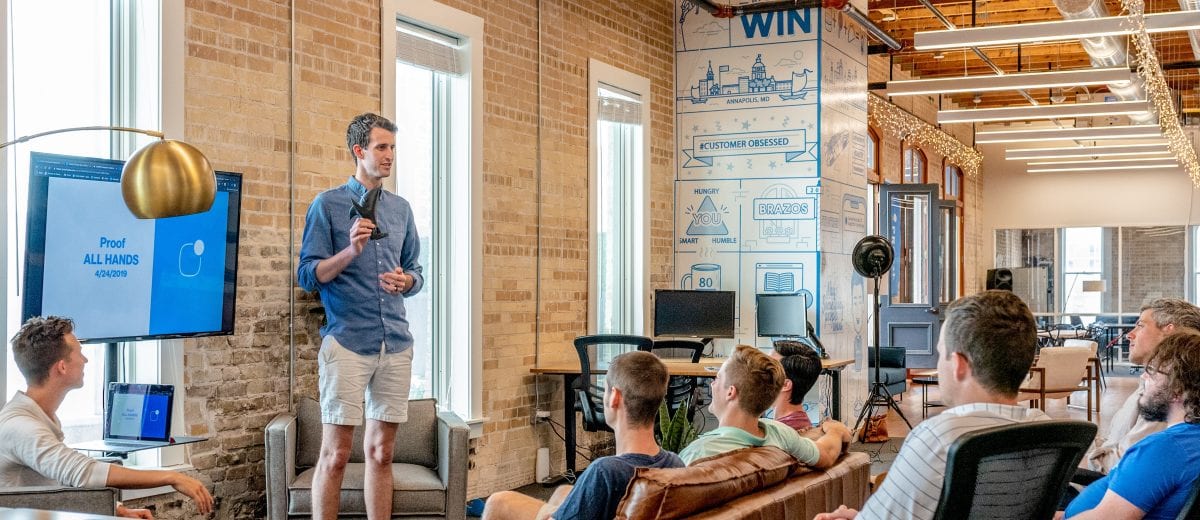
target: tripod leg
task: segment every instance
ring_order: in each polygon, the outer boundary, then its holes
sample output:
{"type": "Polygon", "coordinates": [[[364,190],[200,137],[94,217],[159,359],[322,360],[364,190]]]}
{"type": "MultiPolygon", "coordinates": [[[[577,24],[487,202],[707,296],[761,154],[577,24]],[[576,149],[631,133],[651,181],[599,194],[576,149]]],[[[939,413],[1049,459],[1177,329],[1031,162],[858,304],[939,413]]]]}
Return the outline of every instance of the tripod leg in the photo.
{"type": "Polygon", "coordinates": [[[853,432],[859,431],[859,427],[864,424],[864,420],[870,416],[874,409],[876,402],[874,391],[869,396],[851,430],[853,432]]]}
{"type": "Polygon", "coordinates": [[[913,429],[912,425],[906,417],[902,410],[898,406],[890,392],[885,386],[881,386],[881,390],[886,398],[887,405],[894,409],[909,428],[910,432],[913,429]]]}

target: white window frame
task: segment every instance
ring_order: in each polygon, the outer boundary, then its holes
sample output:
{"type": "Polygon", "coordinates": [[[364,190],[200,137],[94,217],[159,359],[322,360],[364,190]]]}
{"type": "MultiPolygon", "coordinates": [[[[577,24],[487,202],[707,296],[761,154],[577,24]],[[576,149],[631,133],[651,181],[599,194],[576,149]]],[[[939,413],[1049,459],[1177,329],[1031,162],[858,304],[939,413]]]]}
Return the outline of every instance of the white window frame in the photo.
{"type": "MultiPolygon", "coordinates": [[[[184,113],[184,69],[185,47],[184,40],[185,8],[182,2],[162,1],[159,8],[160,22],[160,129],[168,139],[183,139],[185,132],[184,113]]],[[[186,432],[184,417],[186,391],[184,383],[183,344],[181,340],[159,341],[157,355],[128,368],[144,378],[152,375],[159,384],[172,384],[176,386],[171,431],[186,432]]],[[[8,118],[8,37],[0,38],[0,143],[15,137],[9,135],[8,118]]],[[[179,468],[187,466],[185,449],[181,446],[159,449],[156,457],[142,457],[144,461],[158,466],[179,468]]],[[[169,486],[122,492],[122,500],[174,492],[169,486]]],[[[0,225],[0,264],[7,273],[9,251],[7,225],[0,225]]],[[[11,282],[7,276],[0,276],[0,290],[6,296],[0,299],[0,312],[6,321],[9,312],[20,312],[8,308],[7,295],[11,282]]],[[[10,173],[6,151],[0,151],[0,186],[8,186],[10,173]]],[[[9,0],[0,0],[0,27],[8,27],[9,0]]],[[[6,389],[8,381],[7,367],[0,367],[0,389],[6,389]]],[[[8,360],[8,337],[0,345],[0,360],[8,360]]],[[[0,214],[8,216],[7,198],[0,196],[0,214]]],[[[122,139],[114,139],[114,144],[126,141],[123,134],[114,134],[122,139]]],[[[0,404],[6,403],[9,396],[5,392],[0,398],[0,404]]]]}
{"type": "Polygon", "coordinates": [[[649,79],[594,59],[589,59],[588,91],[589,107],[588,111],[589,145],[588,169],[589,177],[589,274],[588,329],[591,334],[597,332],[598,286],[598,262],[594,253],[598,250],[597,209],[599,196],[598,187],[598,168],[597,115],[598,90],[602,83],[640,96],[643,108],[640,112],[642,132],[642,180],[636,186],[633,205],[634,221],[641,224],[634,226],[636,235],[633,239],[633,286],[640,297],[633,300],[633,316],[641,316],[641,320],[635,320],[634,329],[627,333],[645,336],[650,317],[649,256],[650,235],[649,202],[651,167],[651,155],[650,144],[652,133],[650,113],[651,83],[649,79]]]}
{"type": "Polygon", "coordinates": [[[455,144],[470,151],[467,165],[463,168],[453,167],[449,183],[459,195],[451,208],[435,208],[436,212],[447,217],[441,221],[443,228],[436,239],[456,254],[449,258],[436,280],[426,280],[427,284],[436,284],[455,312],[435,313],[434,327],[440,331],[442,353],[449,353],[443,378],[451,387],[446,397],[439,396],[440,406],[457,414],[470,425],[472,438],[481,436],[484,419],[482,412],[482,234],[483,65],[484,22],[481,18],[430,0],[383,0],[381,8],[381,92],[383,116],[395,119],[396,110],[396,23],[399,18],[422,23],[458,37],[465,44],[464,53],[469,62],[465,75],[469,88],[468,142],[455,144]]]}

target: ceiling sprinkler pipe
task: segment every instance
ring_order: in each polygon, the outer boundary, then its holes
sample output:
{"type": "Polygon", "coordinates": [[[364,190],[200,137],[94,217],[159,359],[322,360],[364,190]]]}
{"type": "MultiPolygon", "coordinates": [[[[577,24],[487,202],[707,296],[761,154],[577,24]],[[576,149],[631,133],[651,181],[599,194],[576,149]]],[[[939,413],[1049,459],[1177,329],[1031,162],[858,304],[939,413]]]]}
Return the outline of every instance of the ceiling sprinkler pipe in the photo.
{"type": "MultiPolygon", "coordinates": [[[[1103,67],[1126,66],[1130,60],[1126,49],[1126,36],[1104,36],[1093,38],[1086,38],[1079,40],[1091,59],[1093,67],[1103,67]]],[[[1102,18],[1110,16],[1103,0],[1053,0],[1065,20],[1102,18]]],[[[1129,82],[1107,84],[1108,89],[1120,100],[1125,101],[1146,99],[1146,93],[1140,78],[1131,73],[1129,82]]],[[[1136,124],[1148,124],[1157,121],[1152,112],[1138,115],[1129,115],[1130,120],[1136,124]]],[[[1180,0],[1181,4],[1187,0],[1180,0]]]]}
{"type": "MultiPolygon", "coordinates": [[[[1200,59],[1200,30],[1193,30],[1188,32],[1189,39],[1192,47],[1194,56],[1198,59],[1200,59]]],[[[1181,11],[1193,11],[1200,10],[1200,0],[1179,0],[1179,3],[1181,11]]]]}

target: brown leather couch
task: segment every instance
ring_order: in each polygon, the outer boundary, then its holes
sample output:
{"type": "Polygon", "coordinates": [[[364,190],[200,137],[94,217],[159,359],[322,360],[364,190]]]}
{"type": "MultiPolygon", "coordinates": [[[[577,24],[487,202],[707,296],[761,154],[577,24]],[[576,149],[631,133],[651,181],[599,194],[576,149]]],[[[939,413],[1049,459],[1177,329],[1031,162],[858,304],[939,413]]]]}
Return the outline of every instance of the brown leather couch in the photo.
{"type": "Polygon", "coordinates": [[[827,470],[816,470],[800,464],[784,451],[771,447],[743,449],[697,461],[687,468],[665,469],[639,469],[618,508],[617,519],[627,520],[684,518],[693,519],[809,519],[819,513],[832,511],[843,504],[856,509],[861,507],[868,495],[870,460],[866,454],[853,452],[843,455],[836,465],[827,470]]]}

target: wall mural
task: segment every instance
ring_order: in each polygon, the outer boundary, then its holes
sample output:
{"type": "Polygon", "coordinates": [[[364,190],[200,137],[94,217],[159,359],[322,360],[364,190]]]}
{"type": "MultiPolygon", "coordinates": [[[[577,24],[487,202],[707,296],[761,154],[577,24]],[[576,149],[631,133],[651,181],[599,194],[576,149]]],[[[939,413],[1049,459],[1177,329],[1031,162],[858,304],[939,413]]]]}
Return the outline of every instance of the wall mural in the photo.
{"type": "MultiPolygon", "coordinates": [[[[865,392],[863,365],[866,313],[864,285],[851,268],[848,253],[866,231],[866,36],[837,12],[809,9],[753,14],[726,19],[716,19],[687,0],[677,0],[676,63],[677,173],[675,187],[675,288],[737,291],[737,338],[717,341],[717,353],[728,353],[736,343],[771,348],[770,338],[756,338],[755,293],[804,293],[809,297],[808,314],[833,358],[855,358],[856,363],[843,373],[844,418],[865,392]]],[[[816,389],[809,404],[813,409],[828,401],[816,389]]]]}

